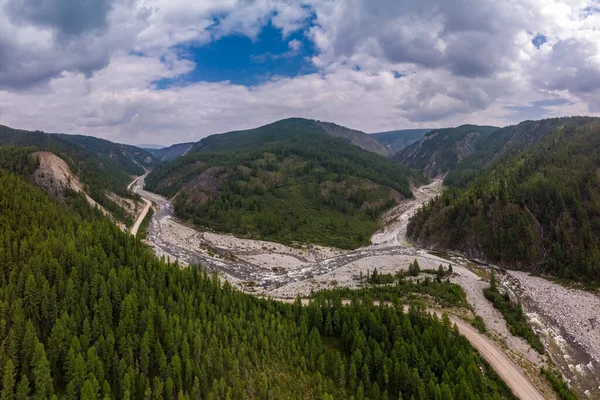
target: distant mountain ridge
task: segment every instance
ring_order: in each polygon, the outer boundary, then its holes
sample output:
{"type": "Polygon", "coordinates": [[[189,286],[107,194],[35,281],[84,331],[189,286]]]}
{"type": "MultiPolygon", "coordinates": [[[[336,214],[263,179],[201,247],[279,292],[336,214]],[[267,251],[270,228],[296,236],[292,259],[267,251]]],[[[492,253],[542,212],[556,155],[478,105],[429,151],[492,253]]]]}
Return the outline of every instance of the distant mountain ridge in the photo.
{"type": "Polygon", "coordinates": [[[294,128],[295,125],[301,129],[314,133],[317,132],[344,139],[356,146],[368,151],[387,157],[391,155],[390,151],[373,138],[363,132],[332,123],[309,119],[294,117],[274,122],[266,125],[261,128],[229,132],[221,134],[214,134],[202,139],[196,143],[191,151],[213,151],[216,145],[220,149],[225,149],[229,150],[246,148],[249,146],[261,145],[260,141],[267,142],[277,140],[276,132],[270,132],[268,135],[264,134],[259,138],[252,138],[252,133],[259,129],[263,129],[274,125],[281,126],[285,124],[288,128],[294,128]]]}
{"type": "Polygon", "coordinates": [[[498,127],[467,125],[463,125],[455,128],[436,129],[425,134],[423,138],[395,154],[393,158],[400,163],[416,169],[424,171],[431,177],[442,177],[455,167],[460,161],[469,156],[477,149],[477,143],[485,141],[494,131],[498,130],[498,127]]]}
{"type": "Polygon", "coordinates": [[[384,146],[390,150],[392,154],[395,154],[413,143],[421,139],[424,135],[433,129],[403,129],[401,130],[397,130],[374,133],[370,133],[369,135],[374,138],[384,146]]]}
{"type": "Polygon", "coordinates": [[[376,139],[362,131],[356,130],[335,124],[330,122],[316,121],[326,132],[328,134],[332,136],[343,138],[349,141],[353,144],[365,150],[373,152],[385,157],[389,157],[393,154],[390,150],[376,140],[376,139]]]}
{"type": "Polygon", "coordinates": [[[158,149],[149,149],[148,151],[152,153],[155,158],[162,162],[169,162],[175,160],[175,159],[184,155],[197,143],[195,142],[190,142],[186,143],[180,143],[158,149]]]}
{"type": "Polygon", "coordinates": [[[126,171],[132,175],[140,175],[144,174],[146,169],[151,167],[156,164],[156,160],[151,152],[132,145],[122,144],[91,136],[63,134],[54,134],[57,136],[76,145],[80,146],[93,153],[107,157],[121,165],[126,171]]]}

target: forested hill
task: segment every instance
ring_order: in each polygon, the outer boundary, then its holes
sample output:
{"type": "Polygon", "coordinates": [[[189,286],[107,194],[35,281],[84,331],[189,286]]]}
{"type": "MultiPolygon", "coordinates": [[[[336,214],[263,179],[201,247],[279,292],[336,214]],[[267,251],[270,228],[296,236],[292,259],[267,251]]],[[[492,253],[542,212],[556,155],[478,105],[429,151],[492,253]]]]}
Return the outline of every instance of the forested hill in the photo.
{"type": "Polygon", "coordinates": [[[182,268],[158,260],[147,246],[120,230],[98,212],[91,209],[81,195],[72,195],[66,203],[57,203],[23,179],[36,165],[24,150],[0,149],[0,262],[0,366],[2,399],[238,399],[292,398],[321,399],[399,399],[449,399],[454,398],[495,399],[514,397],[446,318],[443,322],[415,308],[405,314],[401,307],[378,307],[366,301],[343,306],[339,297],[328,302],[322,299],[308,307],[278,303],[248,296],[218,282],[197,267],[182,268]]]}
{"type": "Polygon", "coordinates": [[[409,186],[411,181],[417,184],[426,182],[424,176],[383,157],[355,146],[345,139],[328,135],[317,121],[298,119],[289,119],[255,129],[210,136],[197,143],[188,154],[168,164],[156,168],[146,179],[147,188],[168,197],[175,196],[175,211],[178,216],[204,228],[287,243],[296,241],[352,248],[368,243],[370,236],[377,228],[379,214],[401,199],[412,196],[409,186]]]}
{"type": "Polygon", "coordinates": [[[197,143],[191,151],[215,151],[248,150],[269,143],[276,143],[289,140],[301,140],[303,136],[307,138],[312,134],[324,134],[341,138],[365,150],[384,156],[389,156],[389,151],[375,139],[366,133],[348,128],[332,123],[300,118],[288,118],[254,129],[230,132],[208,136],[197,143]]]}
{"type": "Polygon", "coordinates": [[[78,135],[73,135],[59,134],[58,136],[67,141],[82,147],[95,154],[107,157],[118,164],[126,172],[131,175],[140,175],[144,174],[146,168],[150,168],[155,165],[157,161],[151,152],[134,146],[124,144],[116,143],[106,140],[90,136],[78,135]]]}
{"type": "Polygon", "coordinates": [[[481,148],[498,128],[487,126],[463,125],[458,127],[433,130],[429,132],[420,140],[414,143],[395,154],[393,159],[412,168],[424,171],[431,177],[440,177],[455,168],[460,161],[470,156],[481,148]]]}
{"type": "Polygon", "coordinates": [[[53,152],[67,162],[71,169],[87,187],[93,198],[102,197],[105,190],[109,190],[120,195],[127,195],[126,187],[131,180],[131,175],[144,174],[144,169],[135,163],[132,159],[128,159],[121,152],[119,157],[110,157],[110,150],[106,152],[99,147],[91,144],[101,144],[105,148],[118,149],[120,145],[92,137],[51,134],[39,131],[29,131],[13,129],[5,126],[0,126],[0,146],[6,145],[31,148],[33,151],[40,150],[53,152]]]}
{"type": "Polygon", "coordinates": [[[600,119],[575,117],[536,121],[530,121],[498,131],[509,137],[511,132],[523,132],[520,143],[537,142],[519,152],[507,152],[464,189],[453,189],[426,206],[413,218],[408,228],[408,234],[411,239],[426,247],[459,251],[473,257],[483,258],[506,266],[538,271],[600,284],[600,119]]]}

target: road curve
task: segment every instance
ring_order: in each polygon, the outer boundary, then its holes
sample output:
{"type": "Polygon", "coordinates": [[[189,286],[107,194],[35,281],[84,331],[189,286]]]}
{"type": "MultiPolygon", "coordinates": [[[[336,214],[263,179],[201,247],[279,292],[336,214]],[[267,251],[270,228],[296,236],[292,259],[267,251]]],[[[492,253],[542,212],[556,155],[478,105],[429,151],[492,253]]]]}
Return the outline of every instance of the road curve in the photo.
{"type": "MultiPolygon", "coordinates": [[[[500,377],[511,389],[516,396],[522,400],[544,400],[545,398],[521,371],[503,352],[499,347],[475,329],[475,328],[459,319],[450,316],[450,320],[458,327],[459,332],[467,338],[471,344],[496,372],[500,377]]],[[[441,317],[440,311],[434,311],[437,315],[441,317]]]]}
{"type": "MultiPolygon", "coordinates": [[[[136,221],[132,227],[130,231],[133,236],[137,235],[137,233],[142,222],[146,216],[151,206],[152,205],[150,201],[144,198],[142,199],[145,203],[145,207],[139,215],[136,221]]],[[[136,178],[129,184],[128,189],[130,191],[133,186],[133,185],[137,183],[139,180],[147,175],[147,173],[143,175],[136,178]]]]}

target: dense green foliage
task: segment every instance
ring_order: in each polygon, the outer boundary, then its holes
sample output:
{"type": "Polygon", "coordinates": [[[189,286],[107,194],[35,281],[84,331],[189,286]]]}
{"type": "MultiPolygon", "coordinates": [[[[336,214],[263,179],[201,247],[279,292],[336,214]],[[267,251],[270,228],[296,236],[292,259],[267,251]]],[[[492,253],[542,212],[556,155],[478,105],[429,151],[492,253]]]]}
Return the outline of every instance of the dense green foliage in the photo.
{"type": "Polygon", "coordinates": [[[485,333],[487,332],[487,328],[486,327],[485,322],[481,316],[478,315],[477,314],[471,324],[481,333],[485,333]]]}
{"type": "Polygon", "coordinates": [[[578,398],[571,390],[566,382],[562,378],[559,374],[549,369],[541,368],[541,372],[548,380],[550,382],[553,389],[558,395],[560,400],[577,400],[578,398]]]}
{"type": "Polygon", "coordinates": [[[391,274],[382,274],[378,272],[376,268],[375,268],[371,274],[367,278],[367,283],[377,285],[384,284],[388,284],[396,282],[397,278],[397,277],[391,274]]]}
{"type": "Polygon", "coordinates": [[[36,151],[49,151],[61,157],[69,166],[75,175],[87,186],[88,194],[102,205],[107,205],[111,201],[103,194],[106,189],[123,196],[127,195],[126,187],[130,180],[130,175],[118,164],[108,157],[96,154],[65,139],[62,135],[50,134],[39,131],[26,131],[14,129],[0,125],[0,147],[5,145],[31,148],[31,152],[36,151]]]}
{"type": "Polygon", "coordinates": [[[465,293],[459,285],[441,281],[432,281],[428,276],[422,280],[415,280],[404,279],[403,274],[390,275],[388,274],[371,273],[366,279],[367,286],[357,290],[342,288],[330,289],[318,292],[319,295],[324,294],[329,297],[353,300],[369,299],[384,302],[404,300],[404,301],[423,300],[423,295],[429,296],[434,301],[445,307],[469,307],[465,293]]]}
{"type": "Polygon", "coordinates": [[[115,143],[102,139],[90,136],[78,135],[72,135],[60,134],[59,137],[69,142],[77,145],[87,150],[92,153],[106,157],[115,162],[125,171],[131,175],[143,175],[145,171],[144,167],[150,168],[157,162],[151,153],[145,150],[129,145],[115,143]]]}
{"type": "Polygon", "coordinates": [[[478,143],[484,143],[491,137],[498,128],[489,126],[464,125],[454,128],[437,129],[429,132],[419,141],[407,147],[396,154],[393,158],[397,161],[412,168],[426,171],[430,176],[435,177],[442,175],[455,168],[460,161],[465,157],[470,155],[474,150],[478,143]]]}
{"type": "Polygon", "coordinates": [[[414,309],[405,314],[401,308],[377,307],[363,302],[344,306],[337,301],[315,301],[309,308],[258,299],[232,289],[195,267],[183,268],[160,261],[137,239],[122,232],[107,219],[89,207],[81,195],[72,194],[64,205],[57,203],[13,173],[0,171],[0,350],[1,397],[5,398],[127,399],[132,398],[319,398],[394,399],[401,398],[430,399],[468,399],[513,398],[509,391],[451,324],[414,309]]]}
{"type": "Polygon", "coordinates": [[[532,347],[542,355],[545,351],[543,344],[527,322],[520,302],[511,300],[507,291],[503,295],[497,288],[493,272],[490,287],[483,290],[486,299],[493,303],[494,307],[499,310],[504,317],[510,332],[514,335],[524,338],[532,347]]]}
{"type": "Polygon", "coordinates": [[[11,172],[21,176],[28,176],[36,170],[39,164],[38,160],[30,157],[30,153],[34,150],[31,148],[26,148],[7,146],[0,146],[0,170],[3,170],[7,172],[11,172]]]}
{"type": "Polygon", "coordinates": [[[167,196],[178,194],[174,202],[176,215],[201,227],[285,243],[306,242],[349,248],[354,248],[368,243],[370,236],[378,227],[378,215],[391,206],[400,198],[413,196],[408,186],[410,181],[423,182],[425,177],[375,154],[362,150],[344,139],[326,135],[315,121],[291,119],[279,122],[258,129],[210,136],[198,143],[190,153],[164,166],[156,168],[146,179],[146,188],[167,196]]]}
{"type": "Polygon", "coordinates": [[[498,129],[480,137],[474,143],[469,156],[465,157],[452,168],[444,180],[445,184],[454,187],[464,187],[478,177],[484,174],[487,168],[494,166],[497,162],[519,153],[528,147],[538,142],[563,124],[574,125],[580,125],[591,121],[591,118],[579,117],[571,118],[558,118],[535,121],[525,121],[519,124],[498,129]]]}
{"type": "Polygon", "coordinates": [[[550,122],[554,129],[536,144],[516,154],[506,154],[465,189],[449,190],[426,206],[409,222],[408,233],[410,238],[425,246],[441,249],[457,250],[471,256],[479,257],[508,266],[530,269],[573,279],[581,279],[591,284],[600,282],[600,123],[598,119],[582,118],[566,118],[547,121],[542,125],[545,130],[550,122]]]}

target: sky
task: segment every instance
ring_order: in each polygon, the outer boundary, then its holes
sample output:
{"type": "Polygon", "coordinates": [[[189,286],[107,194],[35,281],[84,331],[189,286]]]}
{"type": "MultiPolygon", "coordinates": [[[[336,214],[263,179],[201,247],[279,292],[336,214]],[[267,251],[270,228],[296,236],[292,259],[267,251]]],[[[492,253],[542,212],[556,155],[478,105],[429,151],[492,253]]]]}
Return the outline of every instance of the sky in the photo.
{"type": "Polygon", "coordinates": [[[167,144],[200,140],[209,134],[254,127],[292,116],[330,121],[368,132],[410,128],[436,128],[471,123],[503,126],[526,120],[568,115],[600,115],[600,0],[301,0],[3,0],[0,4],[0,124],[16,128],[92,135],[119,142],[167,144]]]}

